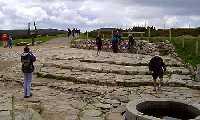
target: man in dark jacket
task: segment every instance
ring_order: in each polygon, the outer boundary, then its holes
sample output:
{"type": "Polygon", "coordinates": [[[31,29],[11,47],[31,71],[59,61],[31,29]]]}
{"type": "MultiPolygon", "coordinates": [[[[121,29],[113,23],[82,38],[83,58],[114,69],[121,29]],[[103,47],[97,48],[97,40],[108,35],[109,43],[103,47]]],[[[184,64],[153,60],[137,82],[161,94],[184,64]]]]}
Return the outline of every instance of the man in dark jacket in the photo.
{"type": "Polygon", "coordinates": [[[163,61],[163,59],[159,56],[157,55],[160,53],[156,53],[156,56],[155,56],[150,60],[149,65],[149,70],[152,74],[154,87],[154,91],[156,91],[157,83],[156,84],[156,80],[159,76],[160,81],[159,79],[158,86],[158,90],[162,89],[161,88],[161,83],[163,79],[163,75],[166,70],[166,67],[163,61]]]}
{"type": "Polygon", "coordinates": [[[36,57],[33,55],[28,46],[27,45],[24,49],[24,51],[21,55],[22,69],[23,74],[24,72],[24,98],[28,98],[28,97],[32,96],[31,89],[32,74],[34,70],[34,67],[33,62],[37,61],[36,60],[36,57]]]}
{"type": "Polygon", "coordinates": [[[97,57],[99,55],[102,48],[102,40],[100,36],[100,34],[98,34],[96,38],[97,52],[97,57]]]}
{"type": "Polygon", "coordinates": [[[129,39],[128,44],[128,48],[129,52],[133,53],[131,52],[133,52],[133,48],[135,45],[135,40],[132,34],[129,34],[128,39],[129,39]]]}

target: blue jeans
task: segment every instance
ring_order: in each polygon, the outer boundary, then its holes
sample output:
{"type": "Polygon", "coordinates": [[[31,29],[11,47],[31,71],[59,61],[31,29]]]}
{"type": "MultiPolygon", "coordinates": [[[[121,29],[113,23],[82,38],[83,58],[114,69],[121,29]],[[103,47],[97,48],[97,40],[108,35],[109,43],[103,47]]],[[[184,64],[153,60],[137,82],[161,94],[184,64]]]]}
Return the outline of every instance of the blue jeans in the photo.
{"type": "Polygon", "coordinates": [[[24,96],[30,96],[31,92],[31,85],[32,77],[32,73],[24,73],[24,96]]]}

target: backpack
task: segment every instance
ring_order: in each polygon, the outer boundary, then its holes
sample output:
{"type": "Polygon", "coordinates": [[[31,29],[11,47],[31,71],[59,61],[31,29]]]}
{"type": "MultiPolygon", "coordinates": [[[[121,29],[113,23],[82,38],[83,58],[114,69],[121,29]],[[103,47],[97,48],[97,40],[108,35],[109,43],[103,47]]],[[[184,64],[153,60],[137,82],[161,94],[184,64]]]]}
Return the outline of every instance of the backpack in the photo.
{"type": "Polygon", "coordinates": [[[21,59],[22,65],[22,71],[25,73],[32,73],[34,71],[34,67],[33,63],[35,60],[35,56],[33,54],[29,53],[22,53],[21,59]]]}

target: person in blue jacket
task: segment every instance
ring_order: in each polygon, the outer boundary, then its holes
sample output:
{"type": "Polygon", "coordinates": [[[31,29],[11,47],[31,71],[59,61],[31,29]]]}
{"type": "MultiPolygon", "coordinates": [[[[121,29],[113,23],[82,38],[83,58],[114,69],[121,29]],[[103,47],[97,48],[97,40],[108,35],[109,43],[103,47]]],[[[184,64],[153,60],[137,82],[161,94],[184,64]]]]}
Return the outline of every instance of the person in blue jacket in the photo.
{"type": "Polygon", "coordinates": [[[112,48],[114,53],[117,53],[118,51],[118,46],[120,38],[119,33],[118,31],[117,31],[113,33],[112,40],[112,48]]]}
{"type": "Polygon", "coordinates": [[[8,43],[8,47],[11,48],[12,48],[13,42],[12,34],[9,34],[8,43]]]}

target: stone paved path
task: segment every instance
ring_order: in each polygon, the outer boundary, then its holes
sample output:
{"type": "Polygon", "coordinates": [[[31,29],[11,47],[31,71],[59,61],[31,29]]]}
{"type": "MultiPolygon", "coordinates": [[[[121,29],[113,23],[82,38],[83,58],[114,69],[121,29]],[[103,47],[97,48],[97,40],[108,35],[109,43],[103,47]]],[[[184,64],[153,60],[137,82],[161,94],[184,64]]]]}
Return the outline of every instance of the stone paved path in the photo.
{"type": "MultiPolygon", "coordinates": [[[[0,74],[0,93],[1,97],[8,97],[15,94],[17,106],[23,104],[27,105],[40,113],[44,120],[114,120],[121,119],[121,115],[125,110],[125,105],[130,101],[134,99],[149,98],[164,98],[181,99],[190,102],[200,104],[200,83],[192,80],[189,70],[185,68],[181,62],[170,56],[164,56],[163,58],[167,66],[167,72],[164,78],[162,91],[157,93],[152,91],[152,78],[149,74],[147,65],[152,56],[135,54],[119,53],[115,54],[108,52],[102,52],[100,56],[96,56],[96,51],[74,49],[68,47],[69,43],[66,38],[60,38],[41,45],[32,47],[33,52],[36,53],[37,58],[36,69],[32,85],[33,94],[34,94],[32,98],[24,99],[22,85],[23,77],[21,71],[20,56],[19,56],[22,51],[22,47],[17,47],[11,50],[0,48],[0,59],[1,57],[0,66],[1,69],[0,74]]],[[[2,103],[0,98],[0,105],[5,106],[9,104],[2,103]]],[[[4,107],[0,107],[0,111],[4,107]]]]}

